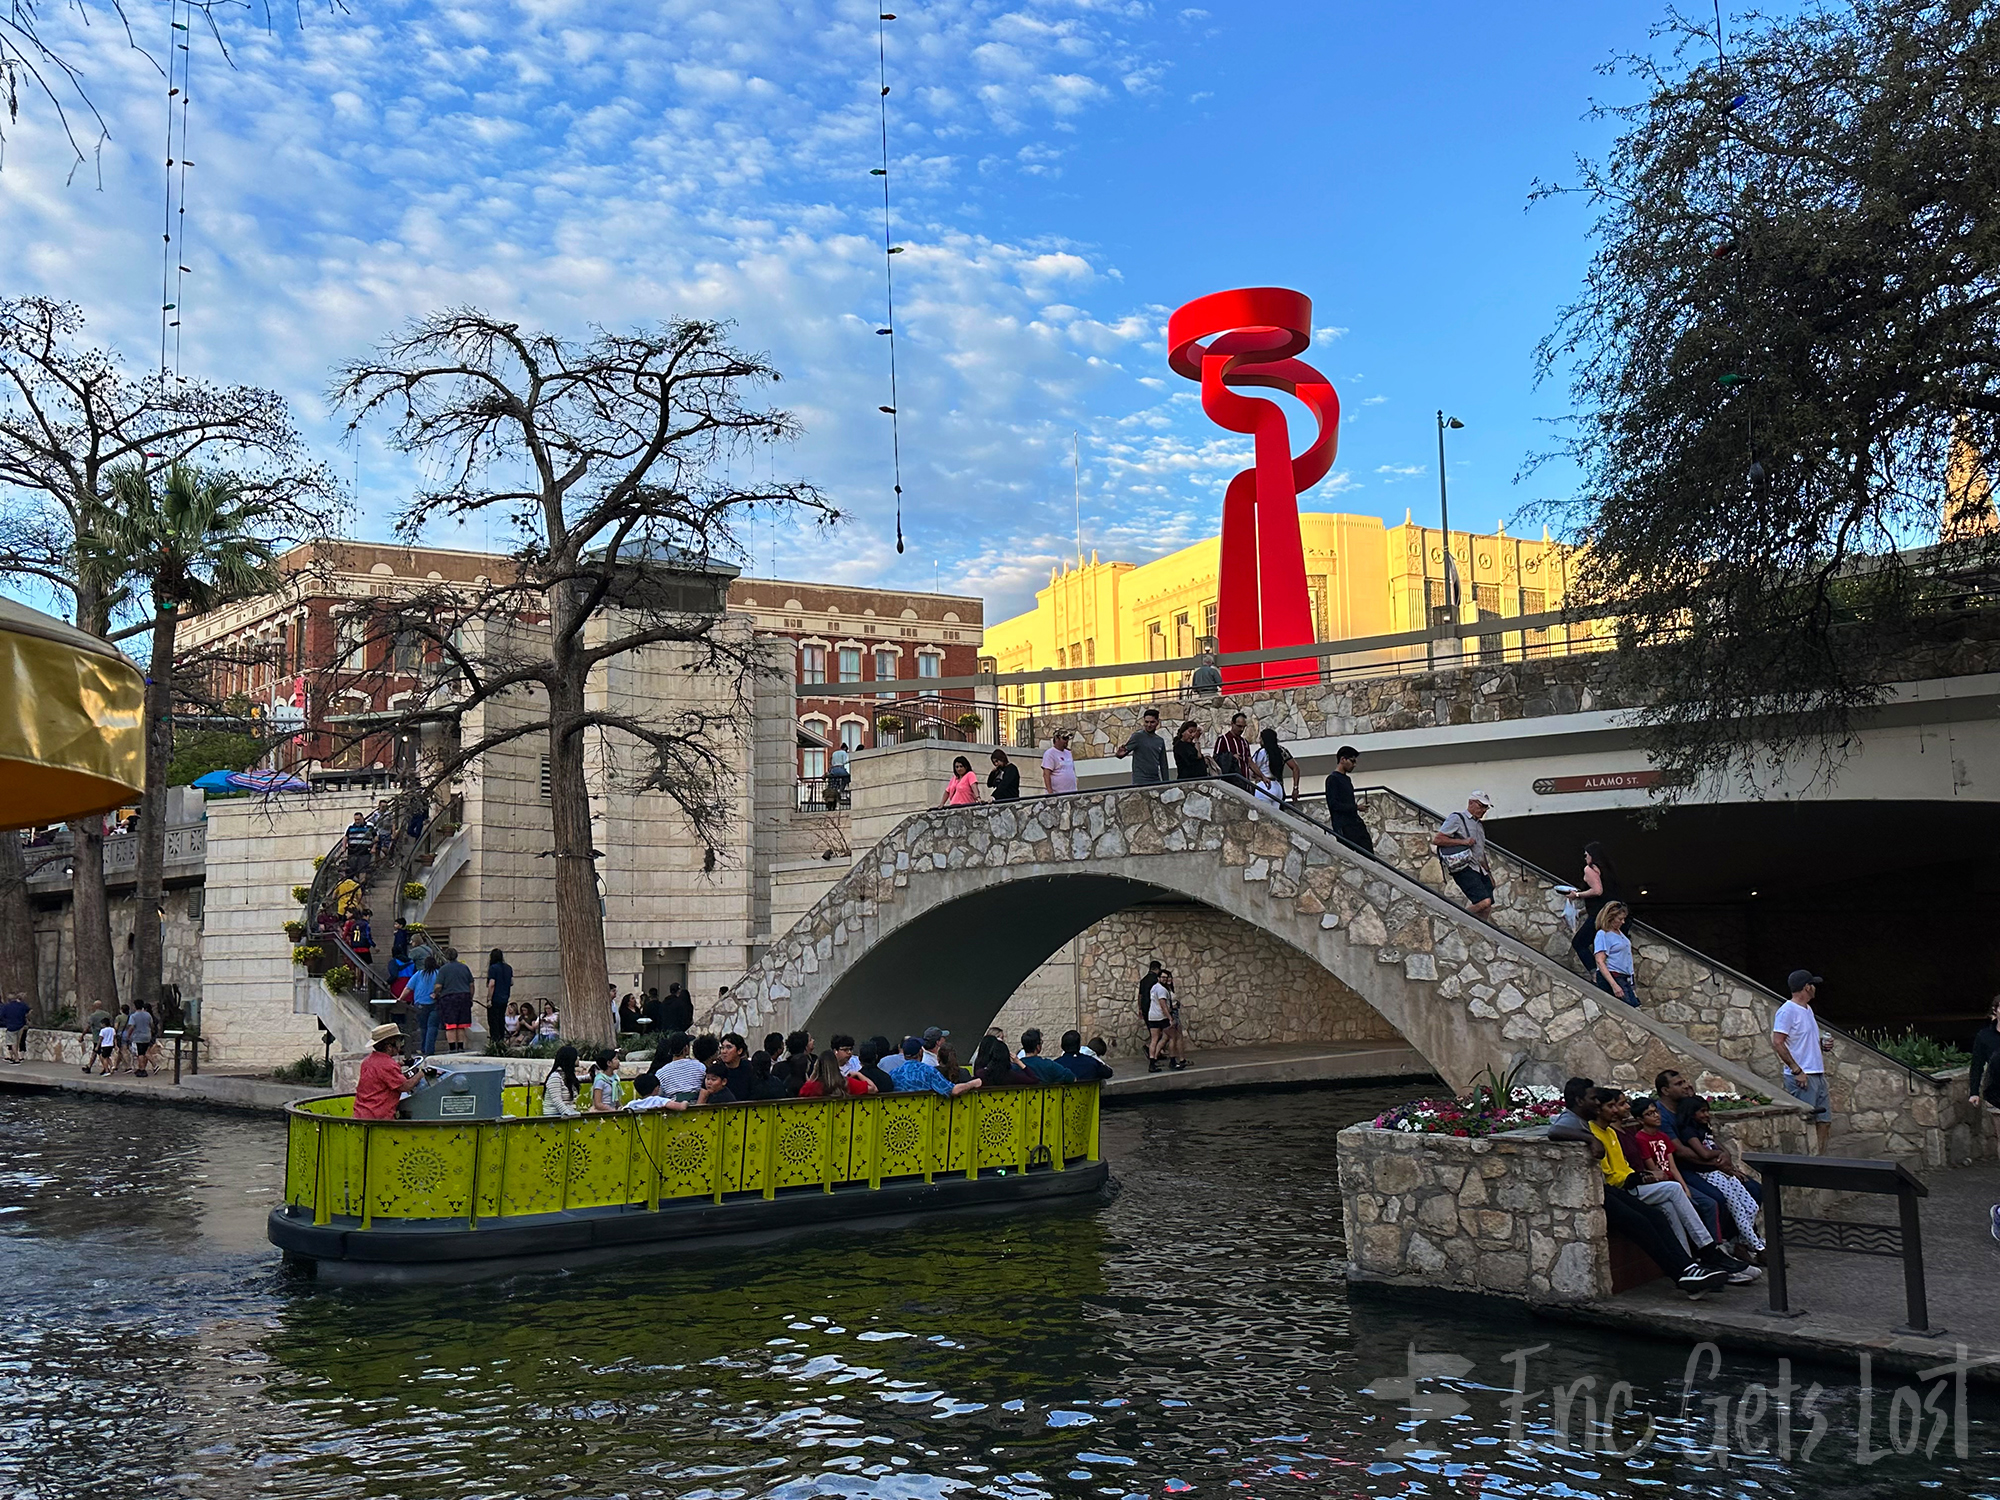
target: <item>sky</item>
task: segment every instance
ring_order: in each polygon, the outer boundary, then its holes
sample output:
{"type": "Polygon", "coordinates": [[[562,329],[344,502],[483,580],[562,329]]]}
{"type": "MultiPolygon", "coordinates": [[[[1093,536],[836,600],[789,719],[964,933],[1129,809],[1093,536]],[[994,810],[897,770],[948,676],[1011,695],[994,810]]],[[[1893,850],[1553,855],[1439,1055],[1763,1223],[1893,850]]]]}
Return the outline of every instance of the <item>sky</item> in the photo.
{"type": "MultiPolygon", "coordinates": [[[[1599,70],[1615,54],[1645,46],[1653,4],[1373,4],[1304,0],[1186,6],[1138,0],[894,0],[886,30],[896,271],[905,554],[895,553],[884,317],[877,11],[871,0],[655,0],[633,7],[559,0],[348,0],[347,7],[222,14],[231,63],[193,32],[186,290],[179,312],[183,372],[277,388],[356,493],[351,534],[380,539],[419,471],[372,430],[349,442],[323,401],[329,371],[418,314],[465,302],[565,335],[680,316],[731,319],[740,345],[769,354],[805,436],[756,470],[812,479],[844,512],[832,531],[758,525],[746,535],[753,573],[984,595],[989,622],[1020,611],[1078,544],[1071,453],[1076,434],[1083,549],[1138,563],[1217,531],[1223,486],[1249,459],[1248,440],[1215,428],[1165,362],[1164,321],[1180,302],[1229,286],[1287,284],[1314,299],[1312,361],[1335,383],[1344,411],[1335,468],[1301,506],[1437,522],[1437,409],[1459,417],[1447,466],[1453,527],[1489,529],[1566,490],[1562,466],[1518,477],[1567,409],[1561,380],[1535,383],[1534,347],[1579,287],[1590,249],[1588,205],[1527,197],[1611,140],[1590,102],[1626,100],[1634,85],[1599,70]]],[[[76,170],[44,104],[27,95],[0,162],[0,294],[67,297],[138,370],[157,362],[165,82],[96,10],[43,8],[112,132],[100,155],[76,170]]],[[[166,0],[127,0],[135,35],[163,56],[166,0]]],[[[501,545],[477,524],[427,534],[437,546],[501,545]]]]}

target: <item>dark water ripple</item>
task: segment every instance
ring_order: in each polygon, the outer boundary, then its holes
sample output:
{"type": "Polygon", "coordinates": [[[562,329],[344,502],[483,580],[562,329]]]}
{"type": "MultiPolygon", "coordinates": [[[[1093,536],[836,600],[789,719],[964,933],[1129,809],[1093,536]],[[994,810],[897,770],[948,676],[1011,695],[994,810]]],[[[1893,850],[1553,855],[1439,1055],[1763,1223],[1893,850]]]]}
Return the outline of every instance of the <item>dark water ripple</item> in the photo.
{"type": "MultiPolygon", "coordinates": [[[[1110,1208],[804,1236],[773,1247],[663,1257],[467,1284],[386,1289],[320,1287],[283,1272],[261,1234],[279,1182],[277,1123],[60,1099],[0,1099],[0,1282],[9,1292],[0,1351],[0,1500],[75,1496],[350,1497],[672,1496],[679,1500],[1041,1500],[1193,1494],[1225,1500],[1291,1495],[1880,1497],[1934,1494],[2000,1497],[1993,1402],[1974,1391],[1958,1458],[1950,1392],[1913,1429],[1937,1449],[1865,1462],[1855,1368],[1794,1369],[1799,1388],[1817,1382],[1826,1431],[1802,1458],[1803,1419],[1789,1460],[1745,1451],[1773,1438],[1771,1407],[1748,1387],[1778,1380],[1776,1361],[1736,1357],[1688,1382],[1689,1350],[1452,1308],[1347,1298],[1332,1136],[1393,1096],[1344,1090],[1108,1111],[1103,1141],[1124,1189],[1110,1208]],[[1598,1406],[1621,1378],[1633,1388],[1610,1432],[1627,1457],[1580,1451],[1586,1396],[1598,1406]],[[1427,1422],[1375,1384],[1406,1373],[1411,1353],[1465,1361],[1418,1383],[1427,1422]],[[1510,1431],[1511,1351],[1535,1348],[1519,1428],[1510,1431]],[[1548,1388],[1580,1381],[1561,1448],[1548,1388]],[[1714,1448],[1714,1402],[1724,1402],[1726,1443],[1714,1448]]],[[[1896,1378],[1877,1377],[1867,1433],[1888,1448],[1896,1378]]],[[[1921,1391],[1899,1413],[1908,1439],[1921,1391]]]]}

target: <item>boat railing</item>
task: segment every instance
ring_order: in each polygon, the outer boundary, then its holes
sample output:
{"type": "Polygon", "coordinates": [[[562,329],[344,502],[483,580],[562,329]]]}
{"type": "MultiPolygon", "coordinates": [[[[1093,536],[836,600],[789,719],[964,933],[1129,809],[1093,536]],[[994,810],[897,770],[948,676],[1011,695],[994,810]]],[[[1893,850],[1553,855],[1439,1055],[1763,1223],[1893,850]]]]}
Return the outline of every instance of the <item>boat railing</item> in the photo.
{"type": "Polygon", "coordinates": [[[663,1204],[760,1196],[801,1189],[880,1188],[884,1182],[1068,1167],[1098,1160],[1099,1086],[1082,1085],[979,1089],[948,1099],[934,1093],[900,1092],[834,1099],[787,1099],[661,1110],[542,1117],[539,1085],[509,1085],[499,1120],[355,1120],[352,1095],[318,1096],[289,1106],[286,1213],[322,1226],[340,1218],[368,1231],[379,1221],[461,1221],[472,1230],[482,1222],[587,1210],[658,1210],[663,1204]]]}

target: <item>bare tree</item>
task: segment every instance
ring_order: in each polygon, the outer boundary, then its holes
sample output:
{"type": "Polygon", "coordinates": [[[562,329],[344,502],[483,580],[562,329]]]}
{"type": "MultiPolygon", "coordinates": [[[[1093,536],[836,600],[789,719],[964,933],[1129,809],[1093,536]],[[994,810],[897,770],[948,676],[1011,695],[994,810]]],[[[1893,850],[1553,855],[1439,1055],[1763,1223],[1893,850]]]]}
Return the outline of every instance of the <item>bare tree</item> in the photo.
{"type": "MultiPolygon", "coordinates": [[[[113,475],[125,466],[151,473],[181,465],[226,462],[243,476],[273,539],[317,534],[338,512],[330,471],[310,461],[283,397],[251,386],[221,386],[159,374],[133,378],[115,354],[83,342],[84,316],[74,304],[28,298],[0,301],[0,570],[0,578],[31,581],[67,599],[77,627],[112,640],[154,629],[153,614],[126,630],[113,630],[114,620],[131,598],[124,586],[130,567],[86,542],[111,531],[113,475]]],[[[85,1006],[116,1000],[99,819],[74,822],[74,946],[78,997],[85,1006]]],[[[164,817],[158,798],[141,816],[164,817]]]]}
{"type": "Polygon", "coordinates": [[[481,515],[511,532],[513,574],[479,590],[439,590],[380,604],[370,629],[382,636],[417,631],[445,662],[432,695],[405,711],[405,724],[437,719],[485,704],[508,703],[507,720],[447,755],[430,773],[435,784],[501,746],[535,735],[547,740],[559,958],[567,996],[565,1030],[584,1043],[611,1040],[606,958],[592,832],[585,736],[595,732],[629,752],[633,785],[671,797],[696,839],[715,849],[729,822],[727,743],[739,733],[735,715],[682,706],[644,715],[591,704],[585,684],[619,658],[670,644],[693,648],[693,669],[742,684],[753,667],[750,650],[715,632],[721,601],[688,596],[673,579],[736,553],[732,521],[755,508],[802,510],[828,521],[836,514],[814,486],[797,480],[742,488],[717,475],[723,457],[795,437],[798,428],[788,412],[748,405],[749,394],[780,376],[764,359],[732,348],[725,325],[688,319],[628,332],[595,331],[584,343],[523,329],[472,308],[434,314],[338,372],[332,395],[353,426],[379,412],[394,416],[396,442],[442,478],[406,504],[396,529],[413,543],[429,522],[481,515]]]}

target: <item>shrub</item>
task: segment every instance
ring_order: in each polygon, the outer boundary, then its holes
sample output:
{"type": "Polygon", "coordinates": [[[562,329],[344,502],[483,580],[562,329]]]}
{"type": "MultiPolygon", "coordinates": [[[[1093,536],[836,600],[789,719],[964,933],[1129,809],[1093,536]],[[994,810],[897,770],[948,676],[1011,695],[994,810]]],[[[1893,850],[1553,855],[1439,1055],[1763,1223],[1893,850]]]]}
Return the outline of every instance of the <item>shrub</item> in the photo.
{"type": "Polygon", "coordinates": [[[536,1040],[525,1047],[520,1055],[533,1058],[552,1059],[564,1043],[563,1039],[559,1035],[557,1038],[536,1040]]]}
{"type": "Polygon", "coordinates": [[[1900,1035],[1884,1029],[1875,1031],[1859,1030],[1856,1035],[1863,1043],[1918,1071],[1933,1072],[1963,1067],[1970,1063],[1970,1054],[1951,1044],[1941,1042],[1907,1026],[1900,1035]]]}
{"type": "Polygon", "coordinates": [[[327,1060],[322,1056],[307,1054],[293,1063],[276,1068],[271,1076],[278,1082],[308,1085],[330,1085],[332,1081],[332,1070],[327,1060]]]}
{"type": "Polygon", "coordinates": [[[1563,1109],[1559,1090],[1543,1086],[1516,1086],[1511,1090],[1505,1108],[1494,1108],[1490,1093],[1480,1089],[1473,1100],[1442,1099],[1419,1100],[1386,1110],[1373,1121],[1376,1128],[1407,1132],[1467,1137],[1479,1137],[1541,1124],[1563,1109]]]}
{"type": "MultiPolygon", "coordinates": [[[[419,902],[424,898],[428,890],[424,883],[416,881],[408,881],[403,885],[402,894],[404,900],[412,902],[419,902]]],[[[413,931],[416,924],[411,924],[413,931]]]]}
{"type": "Polygon", "coordinates": [[[304,904],[310,896],[310,887],[303,885],[294,885],[291,894],[296,903],[304,904]]]}
{"type": "Polygon", "coordinates": [[[322,981],[328,992],[337,995],[344,993],[353,987],[356,975],[350,966],[342,964],[329,969],[322,977],[322,981]]]}

